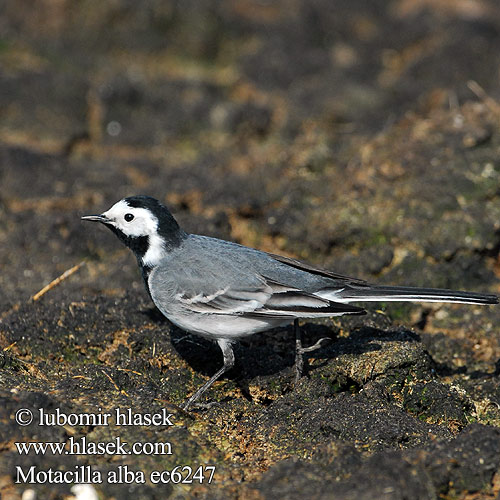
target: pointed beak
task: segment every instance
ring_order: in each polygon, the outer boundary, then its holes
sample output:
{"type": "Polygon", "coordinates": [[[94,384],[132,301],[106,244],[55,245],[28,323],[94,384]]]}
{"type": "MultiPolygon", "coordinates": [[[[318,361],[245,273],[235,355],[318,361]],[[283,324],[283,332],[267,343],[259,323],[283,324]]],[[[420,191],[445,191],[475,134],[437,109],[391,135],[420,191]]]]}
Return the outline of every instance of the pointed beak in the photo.
{"type": "Polygon", "coordinates": [[[110,219],[109,219],[105,216],[101,214],[102,215],[89,215],[83,216],[82,215],[81,220],[91,221],[94,221],[103,223],[110,222],[110,219]]]}

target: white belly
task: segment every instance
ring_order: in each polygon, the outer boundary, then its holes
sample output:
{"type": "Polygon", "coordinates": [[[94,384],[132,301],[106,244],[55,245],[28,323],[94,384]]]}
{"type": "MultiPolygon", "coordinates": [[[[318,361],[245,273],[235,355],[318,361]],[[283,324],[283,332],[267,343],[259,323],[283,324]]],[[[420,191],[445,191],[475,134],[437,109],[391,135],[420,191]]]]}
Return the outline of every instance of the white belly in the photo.
{"type": "Polygon", "coordinates": [[[261,319],[238,316],[211,314],[192,314],[188,316],[184,315],[168,314],[164,314],[168,319],[177,326],[191,333],[197,334],[210,339],[235,339],[271,329],[272,328],[290,323],[289,319],[284,320],[280,319],[271,319],[267,318],[261,319]]]}

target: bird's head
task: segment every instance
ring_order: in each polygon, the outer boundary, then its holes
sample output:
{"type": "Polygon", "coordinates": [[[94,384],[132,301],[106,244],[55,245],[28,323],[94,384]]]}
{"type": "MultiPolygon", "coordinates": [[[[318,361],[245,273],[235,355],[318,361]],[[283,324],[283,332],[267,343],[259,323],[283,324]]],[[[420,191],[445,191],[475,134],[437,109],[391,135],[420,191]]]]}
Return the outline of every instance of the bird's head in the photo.
{"type": "Polygon", "coordinates": [[[112,230],[124,244],[128,246],[135,254],[140,264],[147,267],[154,267],[169,250],[178,246],[186,234],[182,231],[166,206],[152,197],[139,195],[125,198],[117,202],[108,210],[98,215],[91,215],[83,216],[82,220],[100,222],[112,230]]]}

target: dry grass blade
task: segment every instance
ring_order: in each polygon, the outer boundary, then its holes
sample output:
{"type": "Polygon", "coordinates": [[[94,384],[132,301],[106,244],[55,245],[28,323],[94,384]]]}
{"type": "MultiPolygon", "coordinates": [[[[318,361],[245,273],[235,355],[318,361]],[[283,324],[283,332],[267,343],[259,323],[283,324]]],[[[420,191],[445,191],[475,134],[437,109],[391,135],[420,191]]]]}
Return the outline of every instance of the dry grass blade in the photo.
{"type": "Polygon", "coordinates": [[[65,280],[81,268],[85,263],[85,261],[83,261],[78,264],[67,270],[47,285],[34,295],[30,298],[33,302],[38,300],[45,294],[49,291],[57,286],[63,281],[65,280]]]}
{"type": "Polygon", "coordinates": [[[500,106],[498,102],[486,93],[486,91],[474,80],[467,81],[467,85],[472,92],[486,105],[491,112],[493,112],[498,118],[500,115],[500,106]]]}
{"type": "Polygon", "coordinates": [[[119,388],[118,386],[110,375],[103,370],[101,370],[104,375],[109,379],[117,391],[121,394],[123,394],[129,397],[128,393],[124,390],[119,388]]]}

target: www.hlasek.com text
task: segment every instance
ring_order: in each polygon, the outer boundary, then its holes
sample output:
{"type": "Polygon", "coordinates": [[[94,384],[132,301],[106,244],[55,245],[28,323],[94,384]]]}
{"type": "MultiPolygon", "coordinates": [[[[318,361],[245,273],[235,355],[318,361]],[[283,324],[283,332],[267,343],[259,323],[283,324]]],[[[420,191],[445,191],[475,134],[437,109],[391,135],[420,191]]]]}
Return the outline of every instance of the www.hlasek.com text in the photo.
{"type": "Polygon", "coordinates": [[[172,447],[170,442],[135,442],[130,444],[126,441],[122,441],[119,436],[114,438],[107,442],[96,442],[87,440],[86,436],[79,438],[74,438],[72,435],[66,442],[40,442],[36,441],[22,442],[14,442],[18,453],[21,455],[28,455],[32,453],[36,455],[43,455],[47,454],[58,455],[108,455],[112,456],[121,455],[172,455],[172,447]]]}

